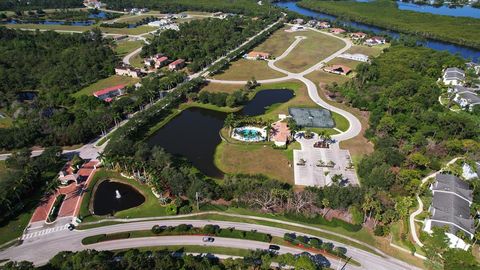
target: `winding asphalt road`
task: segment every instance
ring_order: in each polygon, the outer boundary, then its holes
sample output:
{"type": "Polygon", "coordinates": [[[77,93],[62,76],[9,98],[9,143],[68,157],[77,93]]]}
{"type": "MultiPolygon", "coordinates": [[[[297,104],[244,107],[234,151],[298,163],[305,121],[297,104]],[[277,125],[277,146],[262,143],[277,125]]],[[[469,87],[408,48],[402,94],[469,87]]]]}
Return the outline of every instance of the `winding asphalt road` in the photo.
{"type": "MultiPolygon", "coordinates": [[[[145,246],[168,245],[198,245],[200,238],[189,238],[193,236],[177,236],[169,238],[161,237],[137,239],[129,239],[112,241],[85,246],[81,244],[81,240],[86,237],[100,234],[144,230],[149,230],[154,225],[158,225],[173,226],[181,224],[190,224],[196,227],[202,227],[208,224],[218,225],[222,228],[228,228],[233,227],[237,229],[246,231],[255,230],[259,232],[268,233],[273,236],[282,237],[286,233],[290,233],[294,231],[278,228],[255,224],[223,221],[193,220],[189,219],[177,220],[160,220],[126,223],[83,230],[70,231],[66,230],[25,240],[21,245],[10,248],[4,251],[0,252],[0,259],[21,260],[26,260],[31,261],[37,265],[45,264],[49,259],[59,252],[64,250],[77,251],[90,248],[110,250],[114,249],[131,248],[145,246]]],[[[391,257],[382,257],[354,247],[347,246],[341,243],[330,241],[337,246],[345,246],[348,250],[347,255],[350,256],[361,264],[361,268],[350,266],[346,269],[372,269],[385,270],[408,269],[418,269],[391,257]]],[[[245,249],[265,248],[269,244],[255,241],[228,239],[224,239],[220,241],[215,241],[212,245],[245,249]]],[[[281,247],[282,251],[295,254],[305,251],[292,247],[281,247]]],[[[300,232],[296,234],[309,235],[300,232]]]]}
{"type": "MultiPolygon", "coordinates": [[[[309,97],[320,106],[341,115],[347,119],[349,123],[349,127],[347,131],[333,135],[332,138],[338,141],[345,141],[353,138],[360,134],[362,127],[360,121],[351,113],[336,107],[329,104],[320,97],[318,93],[318,89],[315,83],[304,77],[306,75],[323,67],[328,62],[342,54],[351,48],[352,42],[348,39],[339,37],[333,34],[320,31],[313,28],[309,28],[310,30],[342,40],[345,44],[345,46],[321,61],[302,72],[298,73],[293,73],[278,67],[275,65],[277,61],[281,60],[290,54],[300,42],[307,38],[302,36],[296,36],[294,42],[286,50],[282,55],[273,60],[268,60],[268,66],[273,69],[286,75],[285,77],[265,80],[258,80],[259,83],[264,84],[281,82],[294,79],[299,80],[307,86],[309,97]]],[[[209,79],[210,82],[225,84],[246,84],[248,81],[234,81],[209,79]]]]}

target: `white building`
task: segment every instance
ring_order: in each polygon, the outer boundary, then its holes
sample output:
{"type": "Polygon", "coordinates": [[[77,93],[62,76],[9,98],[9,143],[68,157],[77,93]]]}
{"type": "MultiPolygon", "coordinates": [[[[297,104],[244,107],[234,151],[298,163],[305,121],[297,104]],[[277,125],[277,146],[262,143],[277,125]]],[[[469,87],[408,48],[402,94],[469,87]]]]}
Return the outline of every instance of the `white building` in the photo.
{"type": "Polygon", "coordinates": [[[338,57],[346,59],[348,59],[363,62],[369,62],[369,56],[362,54],[358,53],[354,54],[346,53],[344,53],[338,56],[338,57]]]}
{"type": "Polygon", "coordinates": [[[459,92],[455,94],[454,101],[457,103],[464,109],[474,110],[473,109],[473,107],[476,106],[480,105],[480,97],[476,94],[473,92],[469,91],[465,91],[463,92],[459,92]]]}
{"type": "Polygon", "coordinates": [[[445,68],[443,75],[442,80],[445,85],[463,85],[463,84],[465,80],[465,73],[462,69],[456,68],[447,68],[446,70],[445,68]]]}

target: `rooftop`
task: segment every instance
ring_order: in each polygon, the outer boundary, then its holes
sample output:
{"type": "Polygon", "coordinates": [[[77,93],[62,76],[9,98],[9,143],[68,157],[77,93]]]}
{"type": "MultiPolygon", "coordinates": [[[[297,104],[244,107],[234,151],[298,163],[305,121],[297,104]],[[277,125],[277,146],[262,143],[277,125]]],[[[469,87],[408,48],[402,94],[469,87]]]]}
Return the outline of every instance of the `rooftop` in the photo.
{"type": "Polygon", "coordinates": [[[473,193],[470,189],[469,184],[455,176],[451,174],[442,174],[440,173],[436,175],[436,182],[432,185],[432,189],[434,192],[437,191],[451,192],[456,194],[462,197],[471,202],[473,197],[473,193]]]}
{"type": "Polygon", "coordinates": [[[126,85],[124,84],[120,84],[122,85],[119,85],[107,88],[94,92],[94,96],[100,96],[111,92],[116,91],[120,89],[123,89],[126,85]]]}
{"type": "Polygon", "coordinates": [[[287,142],[288,138],[290,134],[290,131],[286,122],[282,122],[280,121],[273,124],[272,125],[271,135],[272,137],[272,141],[279,142],[287,142]]]}
{"type": "Polygon", "coordinates": [[[480,97],[476,94],[472,92],[468,91],[466,91],[458,93],[459,96],[464,99],[468,101],[469,104],[480,104],[480,97]]]}
{"type": "Polygon", "coordinates": [[[464,230],[473,234],[475,230],[474,229],[474,223],[472,218],[470,218],[470,206],[468,202],[451,193],[435,192],[434,193],[432,205],[432,218],[431,216],[433,226],[443,226],[447,225],[449,227],[449,231],[454,235],[460,228],[464,230]]]}

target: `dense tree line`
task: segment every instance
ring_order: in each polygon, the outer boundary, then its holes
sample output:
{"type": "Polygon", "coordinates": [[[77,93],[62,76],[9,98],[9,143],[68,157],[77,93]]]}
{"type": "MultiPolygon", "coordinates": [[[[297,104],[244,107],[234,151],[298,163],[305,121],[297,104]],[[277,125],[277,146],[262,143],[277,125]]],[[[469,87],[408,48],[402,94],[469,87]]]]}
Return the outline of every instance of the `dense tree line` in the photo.
{"type": "Polygon", "coordinates": [[[40,156],[32,158],[31,151],[25,149],[14,153],[5,161],[6,167],[6,172],[0,175],[0,224],[6,222],[17,215],[28,207],[34,207],[35,203],[32,199],[33,194],[41,195],[42,192],[49,192],[55,189],[57,185],[56,174],[63,164],[61,156],[61,148],[57,147],[52,147],[46,149],[40,156]]]}
{"type": "Polygon", "coordinates": [[[195,11],[216,12],[228,12],[238,14],[254,15],[257,16],[259,15],[264,16],[274,13],[279,16],[279,11],[274,11],[270,5],[269,6],[266,0],[264,5],[258,5],[257,1],[249,0],[237,0],[233,1],[215,0],[106,0],[105,2],[110,9],[122,10],[125,8],[148,8],[156,10],[159,10],[164,13],[176,13],[195,10],[195,11]]]}
{"type": "Polygon", "coordinates": [[[56,8],[63,9],[68,8],[83,7],[83,0],[64,0],[60,1],[52,0],[4,0],[0,2],[0,10],[16,10],[39,9],[52,9],[56,8]]]}
{"type": "Polygon", "coordinates": [[[61,252],[51,259],[46,266],[39,268],[35,268],[33,264],[25,261],[21,262],[9,262],[0,268],[3,270],[29,270],[40,269],[63,270],[67,269],[74,270],[106,269],[113,270],[127,269],[132,270],[157,269],[199,269],[212,269],[216,270],[231,269],[273,269],[271,266],[274,258],[281,266],[292,266],[296,269],[311,270],[323,269],[312,256],[286,254],[278,255],[262,250],[251,251],[248,255],[243,258],[237,259],[225,259],[220,261],[219,259],[205,256],[186,255],[181,248],[175,253],[167,250],[155,251],[140,251],[136,249],[129,249],[129,250],[117,253],[106,251],[86,250],[78,252],[73,252],[67,251],[61,252]]]}
{"type": "Polygon", "coordinates": [[[196,20],[188,23],[180,24],[180,31],[166,30],[155,37],[151,44],[144,46],[141,53],[142,57],[162,53],[173,59],[177,59],[181,58],[189,62],[188,66],[191,71],[195,72],[211,63],[221,56],[240,45],[248,38],[259,32],[269,24],[273,22],[276,18],[260,20],[254,20],[249,17],[232,16],[226,19],[214,19],[196,20]]]}

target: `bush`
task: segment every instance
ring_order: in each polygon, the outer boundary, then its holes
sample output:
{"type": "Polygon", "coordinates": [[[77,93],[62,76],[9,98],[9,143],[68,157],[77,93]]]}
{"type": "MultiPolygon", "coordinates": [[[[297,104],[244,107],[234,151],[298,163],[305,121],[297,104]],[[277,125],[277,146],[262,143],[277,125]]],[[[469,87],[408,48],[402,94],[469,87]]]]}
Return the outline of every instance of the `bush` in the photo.
{"type": "Polygon", "coordinates": [[[249,231],[251,232],[245,232],[244,234],[244,238],[250,240],[265,242],[270,242],[272,238],[271,235],[254,231],[249,231]]]}
{"type": "Polygon", "coordinates": [[[177,226],[173,229],[173,231],[178,232],[187,232],[191,230],[192,226],[190,225],[185,224],[181,224],[177,226]]]}
{"type": "Polygon", "coordinates": [[[177,213],[177,206],[173,204],[169,204],[171,205],[166,206],[166,214],[169,215],[176,215],[177,213]]]}
{"type": "Polygon", "coordinates": [[[82,244],[85,245],[94,244],[102,241],[100,240],[103,239],[107,236],[104,234],[100,234],[102,235],[96,235],[87,237],[83,239],[82,240],[82,244]]]}
{"type": "Polygon", "coordinates": [[[203,232],[206,234],[210,235],[214,235],[216,234],[218,230],[218,226],[213,225],[209,224],[208,224],[203,227],[203,232]]]}
{"type": "Polygon", "coordinates": [[[192,208],[190,205],[185,205],[179,208],[179,214],[187,214],[191,213],[193,209],[192,208]]]}
{"type": "Polygon", "coordinates": [[[286,241],[291,243],[296,240],[296,235],[293,233],[285,233],[283,239],[286,241]]]}
{"type": "Polygon", "coordinates": [[[164,230],[165,232],[166,227],[164,226],[154,225],[151,230],[153,232],[151,233],[158,234],[159,234],[163,232],[164,230]]]}
{"type": "Polygon", "coordinates": [[[346,255],[347,251],[348,250],[344,247],[335,247],[335,249],[334,249],[337,254],[340,255],[346,255]]]}
{"type": "Polygon", "coordinates": [[[334,246],[333,243],[328,242],[324,242],[322,245],[322,249],[323,249],[329,252],[333,251],[334,246]]]}
{"type": "Polygon", "coordinates": [[[122,239],[128,239],[130,237],[130,233],[128,232],[122,232],[120,233],[107,234],[105,237],[106,238],[100,239],[100,242],[105,241],[115,240],[122,239]]]}
{"type": "Polygon", "coordinates": [[[303,244],[308,244],[310,239],[309,237],[305,236],[299,236],[297,237],[297,241],[298,241],[303,244]]]}
{"type": "Polygon", "coordinates": [[[375,228],[374,233],[377,236],[385,236],[389,234],[390,232],[389,227],[380,225],[375,228]]]}
{"type": "Polygon", "coordinates": [[[323,241],[317,238],[311,238],[309,242],[309,245],[314,248],[321,249],[323,242],[323,241]]]}
{"type": "Polygon", "coordinates": [[[229,229],[221,229],[217,232],[217,236],[221,237],[232,238],[243,239],[245,236],[245,232],[243,231],[236,230],[232,228],[227,228],[229,229]]]}

